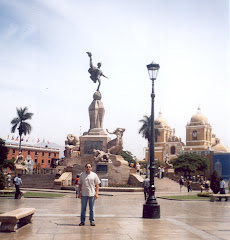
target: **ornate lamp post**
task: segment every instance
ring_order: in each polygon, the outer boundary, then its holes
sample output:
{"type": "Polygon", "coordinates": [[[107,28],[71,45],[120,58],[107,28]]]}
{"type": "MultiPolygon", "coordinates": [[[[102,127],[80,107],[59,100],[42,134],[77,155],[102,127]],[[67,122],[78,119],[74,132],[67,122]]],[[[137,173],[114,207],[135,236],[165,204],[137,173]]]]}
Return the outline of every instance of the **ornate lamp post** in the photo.
{"type": "Polygon", "coordinates": [[[150,130],[151,128],[150,141],[150,147],[149,145],[150,151],[149,150],[150,158],[149,168],[150,172],[150,178],[149,195],[147,199],[145,204],[143,206],[143,218],[151,218],[155,219],[160,218],[160,204],[159,206],[155,197],[155,191],[154,178],[155,174],[154,155],[154,141],[155,137],[154,120],[154,101],[155,97],[154,88],[154,81],[156,80],[158,71],[160,67],[160,65],[156,63],[152,62],[151,64],[147,65],[147,67],[149,74],[150,79],[152,82],[152,92],[151,97],[152,101],[151,110],[151,123],[150,130]]]}

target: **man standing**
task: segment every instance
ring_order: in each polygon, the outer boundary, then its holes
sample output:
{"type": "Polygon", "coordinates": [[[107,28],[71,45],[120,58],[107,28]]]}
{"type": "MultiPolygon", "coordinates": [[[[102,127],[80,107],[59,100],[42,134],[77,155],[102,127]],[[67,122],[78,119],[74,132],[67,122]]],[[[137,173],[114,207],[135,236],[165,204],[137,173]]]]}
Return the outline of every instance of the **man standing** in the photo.
{"type": "Polygon", "coordinates": [[[83,172],[81,174],[78,182],[79,186],[79,197],[81,200],[81,222],[78,226],[84,226],[85,224],[85,216],[87,204],[88,200],[89,202],[89,216],[90,224],[91,226],[95,226],[94,220],[95,221],[94,215],[95,209],[95,201],[98,197],[99,188],[100,180],[96,173],[92,172],[92,165],[88,162],[85,166],[86,170],[83,172]]]}
{"type": "Polygon", "coordinates": [[[180,193],[182,190],[182,188],[184,184],[184,180],[182,175],[178,181],[179,181],[180,189],[180,193]]]}
{"type": "Polygon", "coordinates": [[[147,199],[149,192],[149,187],[150,183],[149,185],[149,179],[147,175],[143,181],[144,193],[145,201],[147,199]]]}
{"type": "Polygon", "coordinates": [[[20,199],[21,198],[20,185],[23,186],[22,183],[21,175],[19,172],[18,177],[15,177],[14,179],[16,190],[15,195],[15,199],[20,199]]]}
{"type": "MultiPolygon", "coordinates": [[[[220,194],[225,194],[225,180],[224,182],[223,178],[220,178],[220,194]]],[[[227,199],[224,201],[228,201],[228,200],[227,196],[225,199],[227,199]]],[[[219,201],[221,201],[221,198],[219,198],[219,201]]]]}

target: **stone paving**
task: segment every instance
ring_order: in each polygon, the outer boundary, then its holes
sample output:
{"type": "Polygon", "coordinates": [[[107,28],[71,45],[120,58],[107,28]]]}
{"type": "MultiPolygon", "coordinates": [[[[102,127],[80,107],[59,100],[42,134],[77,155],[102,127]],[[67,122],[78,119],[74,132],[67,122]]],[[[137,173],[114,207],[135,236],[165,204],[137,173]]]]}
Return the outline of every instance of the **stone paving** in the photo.
{"type": "MultiPolygon", "coordinates": [[[[96,227],[90,226],[87,217],[86,226],[78,226],[80,219],[80,199],[76,199],[74,192],[69,192],[65,197],[56,199],[43,199],[39,198],[31,199],[27,198],[18,200],[8,197],[0,198],[0,212],[4,212],[16,209],[22,207],[35,207],[36,211],[33,217],[33,223],[20,228],[16,233],[0,233],[0,239],[19,240],[32,240],[37,239],[41,240],[78,239],[118,240],[133,240],[158,239],[162,240],[169,239],[183,240],[188,239],[206,239],[211,240],[230,239],[230,201],[226,202],[192,201],[179,201],[167,200],[158,198],[157,200],[160,205],[161,211],[161,219],[142,219],[143,204],[145,203],[143,193],[139,192],[127,193],[129,192],[100,192],[99,199],[96,200],[96,227]]],[[[156,196],[176,194],[180,194],[179,187],[173,192],[157,192],[156,196]]],[[[186,193],[185,187],[181,195],[186,193]]],[[[193,192],[188,194],[195,194],[193,192]]]]}

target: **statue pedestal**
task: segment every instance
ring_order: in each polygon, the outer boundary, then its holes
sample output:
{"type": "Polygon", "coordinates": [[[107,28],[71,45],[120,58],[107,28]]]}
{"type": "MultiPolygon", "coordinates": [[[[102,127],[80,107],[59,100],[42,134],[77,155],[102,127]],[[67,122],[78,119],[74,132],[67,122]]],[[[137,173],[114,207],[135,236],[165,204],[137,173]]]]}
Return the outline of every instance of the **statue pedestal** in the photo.
{"type": "Polygon", "coordinates": [[[90,129],[88,133],[88,135],[106,135],[107,137],[107,135],[103,129],[101,128],[93,128],[95,129],[90,129]]]}
{"type": "MultiPolygon", "coordinates": [[[[90,132],[89,135],[84,135],[80,137],[80,157],[85,157],[92,156],[92,160],[94,158],[93,153],[94,155],[93,150],[96,149],[101,150],[105,152],[107,152],[107,144],[110,140],[110,136],[109,138],[106,134],[104,135],[90,135],[90,132]]],[[[94,130],[93,128],[92,130],[94,130]]]]}

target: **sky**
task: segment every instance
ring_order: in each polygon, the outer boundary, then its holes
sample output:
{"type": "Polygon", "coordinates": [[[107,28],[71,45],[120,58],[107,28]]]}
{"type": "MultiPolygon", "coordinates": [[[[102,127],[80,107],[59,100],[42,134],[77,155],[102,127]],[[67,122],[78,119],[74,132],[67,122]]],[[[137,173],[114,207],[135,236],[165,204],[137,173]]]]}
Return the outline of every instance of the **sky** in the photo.
{"type": "MultiPolygon", "coordinates": [[[[144,159],[144,149],[147,145],[147,141],[138,133],[141,126],[140,119],[151,113],[151,84],[146,66],[153,61],[160,64],[160,70],[155,85],[155,119],[162,110],[162,117],[166,119],[170,127],[175,129],[175,134],[185,142],[186,132],[185,127],[200,105],[201,111],[208,119],[214,132],[226,145],[230,146],[230,114],[229,107],[230,99],[229,62],[229,0],[86,0],[82,1],[78,0],[0,0],[0,94],[1,98],[0,111],[0,137],[6,140],[8,136],[18,136],[11,133],[11,121],[16,115],[16,107],[28,107],[29,111],[35,114],[30,122],[33,128],[29,139],[43,139],[63,145],[69,132],[78,136],[89,130],[89,119],[88,108],[92,101],[97,85],[88,76],[89,58],[86,52],[92,52],[94,66],[98,62],[102,63],[101,71],[110,79],[103,78],[100,89],[105,111],[103,128],[113,132],[117,127],[126,128],[123,137],[124,149],[132,152],[139,159],[144,159]]],[[[112,139],[116,136],[110,135],[112,139]]]]}

